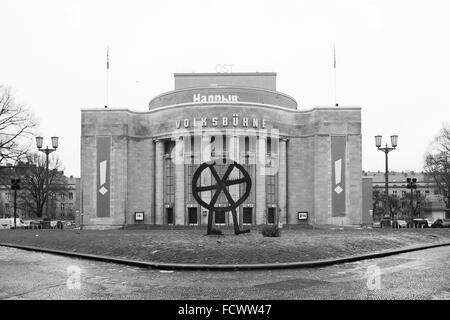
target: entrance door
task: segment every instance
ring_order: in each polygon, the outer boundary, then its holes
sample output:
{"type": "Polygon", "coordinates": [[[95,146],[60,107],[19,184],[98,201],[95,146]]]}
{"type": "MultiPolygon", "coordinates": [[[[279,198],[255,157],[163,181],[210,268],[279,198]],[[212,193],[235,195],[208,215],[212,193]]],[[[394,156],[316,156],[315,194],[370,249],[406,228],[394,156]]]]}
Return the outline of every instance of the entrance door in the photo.
{"type": "Polygon", "coordinates": [[[243,224],[252,224],[252,218],[253,214],[252,209],[251,207],[247,207],[243,208],[243,224]]]}
{"type": "Polygon", "coordinates": [[[274,224],[275,222],[275,208],[268,208],[268,221],[266,221],[270,224],[274,224]]]}
{"type": "Polygon", "coordinates": [[[216,212],[215,215],[215,224],[225,224],[225,212],[216,212]]]}
{"type": "Polygon", "coordinates": [[[167,223],[169,224],[173,224],[174,223],[173,220],[174,216],[173,218],[173,208],[166,208],[167,219],[167,223]]]}
{"type": "Polygon", "coordinates": [[[189,208],[188,209],[188,220],[189,224],[198,224],[198,216],[197,212],[198,212],[197,208],[193,207],[189,208]]]}

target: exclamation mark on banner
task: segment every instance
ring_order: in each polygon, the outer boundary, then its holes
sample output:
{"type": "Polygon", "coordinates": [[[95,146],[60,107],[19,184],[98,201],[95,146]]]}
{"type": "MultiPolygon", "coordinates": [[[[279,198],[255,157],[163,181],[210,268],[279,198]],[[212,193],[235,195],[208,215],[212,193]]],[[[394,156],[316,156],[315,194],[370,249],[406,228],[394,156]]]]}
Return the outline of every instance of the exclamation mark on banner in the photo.
{"type": "Polygon", "coordinates": [[[340,194],[343,190],[339,185],[341,182],[342,163],[342,159],[338,159],[340,160],[336,160],[334,164],[335,176],[335,185],[337,185],[337,187],[333,190],[338,194],[340,194]]]}
{"type": "Polygon", "coordinates": [[[104,195],[109,191],[103,186],[106,182],[106,176],[107,160],[103,160],[105,161],[100,162],[100,186],[102,186],[99,190],[99,192],[103,195],[104,195]]]}

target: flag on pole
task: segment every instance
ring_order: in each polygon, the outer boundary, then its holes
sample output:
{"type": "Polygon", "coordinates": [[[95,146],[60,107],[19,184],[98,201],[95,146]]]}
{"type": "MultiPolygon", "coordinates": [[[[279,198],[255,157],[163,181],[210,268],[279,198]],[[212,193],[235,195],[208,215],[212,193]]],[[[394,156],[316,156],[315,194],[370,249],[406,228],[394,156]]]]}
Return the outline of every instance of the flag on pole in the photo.
{"type": "Polygon", "coordinates": [[[107,70],[109,70],[109,45],[107,48],[107,70]]]}
{"type": "Polygon", "coordinates": [[[334,69],[336,69],[336,59],[335,46],[333,46],[334,52],[334,69]]]}
{"type": "Polygon", "coordinates": [[[333,46],[334,64],[334,100],[336,108],[338,106],[337,99],[337,89],[336,72],[336,54],[335,45],[333,42],[333,46]]]}

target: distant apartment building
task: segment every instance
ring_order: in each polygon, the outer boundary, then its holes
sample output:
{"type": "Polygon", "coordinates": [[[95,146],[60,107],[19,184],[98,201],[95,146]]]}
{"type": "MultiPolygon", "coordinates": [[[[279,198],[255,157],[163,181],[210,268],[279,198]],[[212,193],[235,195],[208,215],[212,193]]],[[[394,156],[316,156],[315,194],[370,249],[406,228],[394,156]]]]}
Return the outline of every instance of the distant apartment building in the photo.
{"type": "MultiPolygon", "coordinates": [[[[423,172],[405,171],[401,172],[389,172],[388,179],[388,193],[394,197],[403,198],[410,195],[411,190],[407,188],[407,178],[417,178],[417,188],[412,191],[423,196],[425,200],[425,203],[421,212],[420,211],[420,216],[424,218],[428,218],[434,221],[439,218],[450,218],[450,213],[443,200],[443,196],[440,192],[435,182],[431,176],[423,172]]],[[[381,194],[385,193],[385,172],[377,172],[363,171],[363,177],[371,177],[372,181],[373,193],[377,192],[381,194]]]]}
{"type": "MultiPolygon", "coordinates": [[[[57,181],[54,186],[55,191],[50,196],[48,203],[48,209],[49,215],[52,219],[65,220],[75,220],[78,215],[80,206],[79,185],[80,179],[72,176],[68,177],[61,172],[59,172],[57,181]]],[[[11,178],[16,177],[20,179],[27,172],[22,168],[19,170],[12,166],[2,166],[0,169],[0,218],[14,217],[14,190],[11,190],[11,178]]],[[[22,189],[17,191],[17,217],[24,219],[33,219],[37,218],[35,210],[25,205],[22,199],[25,197],[32,197],[29,192],[23,185],[23,179],[21,179],[22,189]]],[[[45,216],[45,208],[44,213],[45,216]]]]}

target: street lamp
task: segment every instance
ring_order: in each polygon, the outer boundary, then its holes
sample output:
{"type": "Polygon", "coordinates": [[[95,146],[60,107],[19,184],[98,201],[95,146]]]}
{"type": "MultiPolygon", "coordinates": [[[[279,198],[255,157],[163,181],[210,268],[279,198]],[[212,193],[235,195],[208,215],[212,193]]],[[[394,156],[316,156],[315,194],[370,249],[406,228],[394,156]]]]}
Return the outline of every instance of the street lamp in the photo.
{"type": "Polygon", "coordinates": [[[49,162],[48,157],[49,159],[49,154],[55,151],[58,147],[58,137],[51,137],[51,138],[53,149],[49,149],[47,145],[45,149],[42,149],[43,143],[43,137],[38,136],[37,138],[36,136],[36,145],[39,150],[40,151],[46,154],[46,168],[45,181],[46,191],[45,198],[46,210],[45,214],[48,219],[48,168],[49,162]]]}
{"type": "MultiPolygon", "coordinates": [[[[389,209],[388,204],[388,194],[389,196],[388,189],[389,189],[388,184],[388,173],[389,175],[388,166],[388,153],[396,149],[398,141],[398,135],[392,135],[391,138],[391,143],[392,147],[388,147],[387,142],[385,146],[386,147],[381,147],[382,141],[382,136],[380,135],[376,135],[375,138],[375,142],[377,149],[385,153],[385,191],[386,195],[385,206],[385,212],[387,213],[389,209]]],[[[391,219],[393,218],[390,213],[391,219]]]]}
{"type": "Polygon", "coordinates": [[[410,215],[411,216],[410,218],[412,223],[413,217],[413,189],[417,189],[417,184],[416,186],[417,179],[415,178],[407,178],[407,189],[411,189],[410,198],[410,208],[411,206],[410,215]]]}

